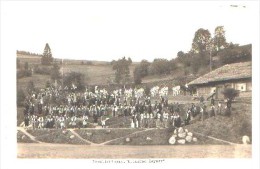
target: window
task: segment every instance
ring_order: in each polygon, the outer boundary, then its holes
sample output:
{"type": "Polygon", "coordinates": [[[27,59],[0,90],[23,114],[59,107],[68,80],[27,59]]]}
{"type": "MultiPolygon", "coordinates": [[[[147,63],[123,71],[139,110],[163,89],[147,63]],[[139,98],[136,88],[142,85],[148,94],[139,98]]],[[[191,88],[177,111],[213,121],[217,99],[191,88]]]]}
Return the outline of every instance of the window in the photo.
{"type": "Polygon", "coordinates": [[[216,87],[212,87],[211,86],[210,93],[215,93],[216,91],[216,87]]]}
{"type": "Polygon", "coordinates": [[[242,91],[246,91],[246,83],[238,83],[235,85],[235,89],[242,91]]]}

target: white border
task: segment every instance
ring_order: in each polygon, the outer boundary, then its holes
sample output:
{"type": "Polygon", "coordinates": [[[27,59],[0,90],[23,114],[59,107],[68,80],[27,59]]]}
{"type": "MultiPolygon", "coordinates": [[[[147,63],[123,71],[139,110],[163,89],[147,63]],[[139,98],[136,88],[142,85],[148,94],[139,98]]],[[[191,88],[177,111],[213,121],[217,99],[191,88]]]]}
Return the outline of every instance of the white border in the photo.
{"type": "MultiPolygon", "coordinates": [[[[254,19],[256,22],[256,26],[251,30],[255,32],[255,38],[253,43],[252,41],[253,59],[253,106],[252,110],[253,128],[253,159],[178,159],[166,160],[166,162],[162,164],[130,164],[126,165],[116,164],[108,164],[104,165],[100,164],[94,164],[89,160],[46,160],[39,159],[33,160],[16,159],[17,152],[16,149],[16,119],[16,96],[16,49],[13,48],[13,43],[16,39],[12,35],[13,28],[10,28],[6,33],[1,23],[1,91],[1,165],[0,169],[15,168],[28,168],[26,169],[35,168],[39,169],[52,168],[83,168],[100,167],[104,168],[117,167],[131,168],[129,167],[156,168],[174,168],[178,167],[183,168],[225,168],[229,167],[236,168],[259,168],[259,74],[259,33],[259,15],[248,19],[254,19]]],[[[7,19],[1,11],[1,22],[7,19]]],[[[259,7],[259,1],[250,1],[259,7]]],[[[4,7],[1,1],[1,9],[4,7]]]]}

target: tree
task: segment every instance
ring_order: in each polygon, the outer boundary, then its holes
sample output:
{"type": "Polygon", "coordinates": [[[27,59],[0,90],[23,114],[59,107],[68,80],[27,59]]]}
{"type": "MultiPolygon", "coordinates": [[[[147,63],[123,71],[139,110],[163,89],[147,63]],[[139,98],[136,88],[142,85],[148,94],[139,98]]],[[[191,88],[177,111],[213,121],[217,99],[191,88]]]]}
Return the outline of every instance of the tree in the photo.
{"type": "Polygon", "coordinates": [[[171,66],[169,61],[166,59],[154,59],[154,60],[151,64],[149,68],[149,73],[152,74],[156,74],[160,75],[165,74],[169,74],[171,70],[171,66]]]}
{"type": "Polygon", "coordinates": [[[48,43],[46,43],[44,50],[43,55],[41,59],[41,63],[44,65],[49,65],[53,62],[53,58],[52,55],[51,50],[48,43]]]}
{"type": "Polygon", "coordinates": [[[132,60],[129,56],[128,58],[128,62],[131,64],[132,64],[132,60]]]}
{"type": "Polygon", "coordinates": [[[186,54],[182,51],[180,51],[177,53],[177,57],[180,58],[184,56],[186,54]]]}
{"type": "Polygon", "coordinates": [[[142,78],[148,75],[149,71],[149,66],[152,64],[146,60],[142,60],[138,66],[135,67],[138,69],[138,70],[142,78]]]}
{"type": "Polygon", "coordinates": [[[225,99],[228,99],[232,101],[234,100],[234,98],[239,96],[239,91],[232,88],[226,88],[222,91],[222,95],[223,94],[225,99]]]}
{"type": "Polygon", "coordinates": [[[252,49],[251,45],[245,45],[247,46],[239,47],[232,47],[232,46],[218,52],[219,59],[219,63],[222,65],[233,63],[249,61],[253,60],[252,59],[252,49]]]}
{"type": "Polygon", "coordinates": [[[64,85],[70,88],[74,86],[76,86],[76,89],[74,90],[84,90],[85,88],[85,80],[86,78],[84,74],[77,72],[71,72],[67,74],[64,77],[64,85]]]}
{"type": "Polygon", "coordinates": [[[183,65],[184,68],[189,67],[191,65],[191,61],[192,55],[191,53],[185,53],[181,51],[180,50],[177,54],[177,59],[176,60],[183,65]]]}
{"type": "Polygon", "coordinates": [[[115,82],[119,84],[121,83],[124,84],[128,83],[130,80],[130,73],[129,66],[131,65],[132,61],[129,57],[127,61],[125,57],[122,57],[124,58],[117,60],[119,61],[112,61],[113,66],[113,70],[115,70],[115,82]]]}
{"type": "Polygon", "coordinates": [[[192,44],[192,51],[195,53],[201,53],[209,49],[211,40],[211,36],[210,32],[206,29],[201,28],[199,29],[195,32],[195,34],[192,44]]]}
{"type": "Polygon", "coordinates": [[[213,38],[213,42],[214,50],[217,51],[218,51],[223,48],[226,48],[228,44],[227,44],[225,36],[225,33],[224,26],[219,26],[215,28],[214,36],[213,38]]]}

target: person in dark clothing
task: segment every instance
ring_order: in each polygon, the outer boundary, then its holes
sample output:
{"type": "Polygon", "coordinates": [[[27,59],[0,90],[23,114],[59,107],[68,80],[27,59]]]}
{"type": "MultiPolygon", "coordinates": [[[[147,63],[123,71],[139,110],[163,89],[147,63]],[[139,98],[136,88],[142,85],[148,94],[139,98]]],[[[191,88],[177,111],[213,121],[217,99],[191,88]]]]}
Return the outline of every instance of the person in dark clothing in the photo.
{"type": "Polygon", "coordinates": [[[213,106],[211,106],[211,108],[209,116],[211,117],[215,116],[215,107],[213,106]]]}
{"type": "Polygon", "coordinates": [[[179,114],[180,112],[180,108],[178,103],[177,102],[177,107],[175,111],[175,112],[179,114]]]}
{"type": "Polygon", "coordinates": [[[181,125],[181,120],[180,116],[178,116],[175,121],[175,127],[178,127],[178,129],[181,125]]]}
{"type": "Polygon", "coordinates": [[[124,110],[124,116],[128,116],[128,107],[125,107],[124,110]]]}
{"type": "Polygon", "coordinates": [[[231,103],[232,103],[231,99],[227,99],[227,105],[226,105],[229,110],[231,110],[231,103]]]}
{"type": "Polygon", "coordinates": [[[163,96],[161,96],[161,103],[164,103],[165,100],[163,96]]]}
{"type": "Polygon", "coordinates": [[[215,105],[215,101],[213,97],[211,99],[211,106],[214,106],[215,105]]]}
{"type": "Polygon", "coordinates": [[[30,126],[29,125],[29,116],[27,114],[24,119],[25,128],[26,127],[30,126]]]}
{"type": "Polygon", "coordinates": [[[147,112],[148,110],[149,115],[150,114],[152,113],[152,107],[150,103],[148,106],[147,112]]]}

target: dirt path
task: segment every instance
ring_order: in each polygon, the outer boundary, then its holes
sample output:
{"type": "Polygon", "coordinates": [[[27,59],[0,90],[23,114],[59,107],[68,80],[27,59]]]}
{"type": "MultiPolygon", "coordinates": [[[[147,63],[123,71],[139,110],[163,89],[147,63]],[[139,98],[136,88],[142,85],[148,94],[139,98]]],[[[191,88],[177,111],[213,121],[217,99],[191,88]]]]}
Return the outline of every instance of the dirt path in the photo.
{"type": "Polygon", "coordinates": [[[43,142],[42,142],[36,139],[36,137],[35,137],[29,133],[22,127],[17,127],[17,131],[18,130],[27,136],[32,140],[38,143],[45,143],[43,142]]]}

